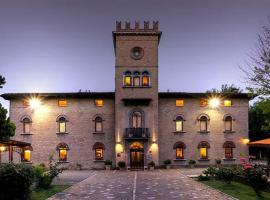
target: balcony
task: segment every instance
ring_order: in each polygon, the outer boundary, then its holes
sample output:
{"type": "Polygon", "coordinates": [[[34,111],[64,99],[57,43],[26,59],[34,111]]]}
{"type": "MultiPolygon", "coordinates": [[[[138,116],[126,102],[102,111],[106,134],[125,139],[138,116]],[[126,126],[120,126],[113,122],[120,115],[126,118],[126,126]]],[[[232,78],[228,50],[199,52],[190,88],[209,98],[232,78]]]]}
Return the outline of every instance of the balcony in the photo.
{"type": "Polygon", "coordinates": [[[149,129],[147,128],[126,128],[125,130],[124,137],[125,139],[130,140],[136,140],[140,139],[141,140],[145,140],[149,139],[149,129]]]}

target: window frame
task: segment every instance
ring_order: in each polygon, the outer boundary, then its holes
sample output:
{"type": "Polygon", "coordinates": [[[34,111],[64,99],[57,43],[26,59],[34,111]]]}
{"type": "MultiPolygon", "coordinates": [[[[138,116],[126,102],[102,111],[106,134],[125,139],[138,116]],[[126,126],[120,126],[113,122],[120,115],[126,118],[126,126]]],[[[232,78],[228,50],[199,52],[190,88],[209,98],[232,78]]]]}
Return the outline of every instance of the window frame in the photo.
{"type": "Polygon", "coordinates": [[[104,160],[104,148],[98,147],[96,148],[95,149],[95,160],[104,160]],[[98,156],[98,154],[101,154],[101,156],[98,156]],[[101,150],[100,151],[100,152],[97,151],[101,150]]]}
{"type": "Polygon", "coordinates": [[[209,118],[205,115],[201,115],[199,118],[199,132],[204,133],[208,133],[209,131],[209,118]],[[205,129],[202,129],[202,123],[205,123],[205,129]]]}
{"type": "Polygon", "coordinates": [[[103,121],[102,117],[98,116],[96,116],[94,120],[95,126],[95,132],[99,133],[97,132],[103,132],[103,121]],[[97,127],[97,123],[100,123],[100,128],[102,129],[98,130],[97,127]]]}
{"type": "Polygon", "coordinates": [[[224,132],[233,132],[233,117],[230,115],[228,115],[224,117],[224,132]],[[227,129],[227,123],[229,123],[229,127],[231,128],[227,129]],[[230,118],[230,120],[227,119],[230,118]]]}
{"type": "Polygon", "coordinates": [[[58,133],[67,133],[67,122],[66,118],[62,116],[62,117],[59,118],[58,123],[58,133]],[[64,131],[61,130],[61,124],[64,124],[64,131]]]}
{"type": "Polygon", "coordinates": [[[179,116],[176,117],[174,121],[175,121],[175,132],[183,132],[184,130],[184,118],[183,117],[179,115],[179,116]],[[176,124],[179,122],[181,122],[180,126],[181,124],[181,130],[179,130],[177,129],[178,125],[176,124]]]}

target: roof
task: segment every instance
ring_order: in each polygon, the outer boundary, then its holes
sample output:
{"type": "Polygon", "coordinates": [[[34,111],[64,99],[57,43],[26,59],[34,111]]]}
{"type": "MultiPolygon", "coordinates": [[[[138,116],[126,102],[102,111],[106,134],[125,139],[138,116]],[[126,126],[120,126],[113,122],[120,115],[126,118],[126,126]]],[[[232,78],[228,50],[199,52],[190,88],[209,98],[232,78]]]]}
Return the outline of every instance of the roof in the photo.
{"type": "Polygon", "coordinates": [[[26,142],[19,141],[13,140],[0,140],[0,144],[4,145],[8,145],[9,147],[9,145],[13,146],[26,147],[31,146],[31,144],[26,142]]]}
{"type": "MultiPolygon", "coordinates": [[[[37,96],[43,98],[109,98],[114,99],[115,95],[115,92],[70,92],[66,93],[5,93],[0,96],[7,100],[24,98],[29,97],[33,97],[37,96]]],[[[159,98],[206,98],[210,96],[212,95],[209,93],[199,93],[179,92],[159,92],[159,98]]],[[[228,93],[222,94],[220,93],[216,95],[220,95],[227,98],[234,98],[251,99],[255,97],[256,96],[251,96],[247,93],[228,93]]]]}
{"type": "Polygon", "coordinates": [[[249,146],[253,146],[264,147],[270,147],[270,138],[266,139],[265,139],[252,142],[248,143],[249,146]]]}

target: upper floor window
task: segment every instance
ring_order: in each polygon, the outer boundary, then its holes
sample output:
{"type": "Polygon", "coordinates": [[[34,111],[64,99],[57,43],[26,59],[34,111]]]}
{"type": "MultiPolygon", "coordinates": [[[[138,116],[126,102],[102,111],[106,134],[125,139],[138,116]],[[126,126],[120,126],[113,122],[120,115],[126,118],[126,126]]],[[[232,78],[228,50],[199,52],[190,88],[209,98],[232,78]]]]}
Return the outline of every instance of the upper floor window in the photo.
{"type": "Polygon", "coordinates": [[[183,142],[179,141],[180,142],[176,142],[174,145],[174,147],[176,155],[176,159],[184,159],[184,150],[186,147],[186,146],[183,142]]]}
{"type": "Polygon", "coordinates": [[[209,124],[208,125],[209,118],[205,115],[201,115],[203,116],[200,116],[199,120],[200,132],[208,132],[209,126],[208,128],[209,124]]]}
{"type": "Polygon", "coordinates": [[[233,159],[233,148],[235,148],[235,144],[234,143],[230,141],[226,141],[223,146],[223,147],[225,150],[225,159],[233,159]]]}
{"type": "Polygon", "coordinates": [[[131,86],[132,84],[132,76],[130,71],[126,71],[128,72],[125,72],[124,77],[124,86],[131,86]]]}
{"type": "Polygon", "coordinates": [[[133,75],[133,86],[137,87],[140,86],[140,73],[137,71],[135,71],[133,75]]]}
{"type": "Polygon", "coordinates": [[[67,160],[67,152],[69,149],[68,145],[65,143],[60,143],[57,145],[57,149],[59,153],[59,161],[62,162],[66,162],[67,160]]]}
{"type": "Polygon", "coordinates": [[[104,160],[104,153],[105,147],[103,143],[97,142],[93,145],[93,149],[95,154],[95,160],[104,160]]]}
{"type": "Polygon", "coordinates": [[[230,100],[224,100],[224,106],[227,107],[231,107],[232,105],[232,101],[230,100]]]}
{"type": "Polygon", "coordinates": [[[178,107],[183,107],[184,105],[184,100],[182,99],[178,99],[175,101],[175,105],[178,107]]]}
{"type": "Polygon", "coordinates": [[[135,111],[137,112],[133,112],[132,119],[132,127],[135,128],[141,128],[142,126],[142,116],[141,112],[135,111]]]}
{"type": "Polygon", "coordinates": [[[22,99],[22,103],[23,107],[28,107],[29,105],[29,100],[24,99],[23,101],[22,99]]]}
{"type": "Polygon", "coordinates": [[[142,74],[142,86],[150,86],[150,76],[148,71],[144,71],[142,74]]]}
{"type": "Polygon", "coordinates": [[[204,107],[208,105],[208,103],[207,99],[200,99],[200,102],[199,103],[201,107],[204,107]]]}
{"type": "Polygon", "coordinates": [[[231,132],[232,130],[233,132],[233,120],[232,116],[225,116],[224,120],[225,124],[225,131],[231,132]]]}
{"type": "Polygon", "coordinates": [[[103,100],[101,99],[96,99],[95,102],[95,106],[99,107],[103,107],[103,100]]]}
{"type": "Polygon", "coordinates": [[[28,116],[23,116],[21,120],[21,121],[23,124],[23,134],[30,134],[31,130],[32,121],[30,117],[28,116]]]}
{"type": "Polygon", "coordinates": [[[58,106],[61,107],[66,107],[67,105],[67,100],[63,99],[59,100],[58,101],[58,106]]]}
{"type": "Polygon", "coordinates": [[[183,124],[184,120],[182,116],[177,116],[175,119],[175,131],[178,132],[182,132],[183,130],[183,124]]]}
{"type": "Polygon", "coordinates": [[[208,159],[208,150],[210,147],[209,143],[204,141],[202,143],[201,141],[198,145],[200,155],[200,159],[208,159]]]}
{"type": "Polygon", "coordinates": [[[68,120],[65,116],[61,115],[57,118],[56,122],[57,120],[58,124],[58,132],[61,133],[67,133],[67,124],[68,120]]]}
{"type": "Polygon", "coordinates": [[[95,118],[95,132],[102,132],[103,130],[103,126],[102,121],[103,121],[101,117],[99,116],[95,118]]]}

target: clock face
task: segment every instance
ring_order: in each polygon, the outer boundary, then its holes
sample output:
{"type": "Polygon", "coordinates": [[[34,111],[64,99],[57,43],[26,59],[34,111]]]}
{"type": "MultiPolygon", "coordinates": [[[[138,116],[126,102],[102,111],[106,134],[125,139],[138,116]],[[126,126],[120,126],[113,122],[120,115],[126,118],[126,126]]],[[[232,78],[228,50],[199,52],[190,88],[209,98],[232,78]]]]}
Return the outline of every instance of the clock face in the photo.
{"type": "Polygon", "coordinates": [[[142,48],[140,47],[133,47],[131,50],[131,57],[136,60],[138,60],[142,58],[144,53],[142,48]]]}

